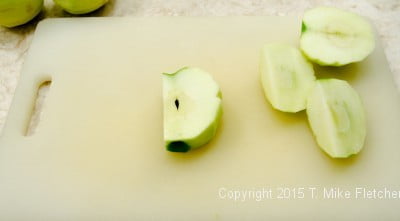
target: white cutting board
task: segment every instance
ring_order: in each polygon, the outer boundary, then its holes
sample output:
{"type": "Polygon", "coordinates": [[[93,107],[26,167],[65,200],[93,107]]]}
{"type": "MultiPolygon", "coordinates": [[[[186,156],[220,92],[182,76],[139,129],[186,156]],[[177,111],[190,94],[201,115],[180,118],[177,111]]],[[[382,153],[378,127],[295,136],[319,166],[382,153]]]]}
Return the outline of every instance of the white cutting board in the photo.
{"type": "MultiPolygon", "coordinates": [[[[340,187],[349,190],[356,187],[400,189],[400,100],[379,42],[376,49],[364,62],[340,68],[316,68],[319,77],[330,76],[348,80],[361,95],[367,112],[368,132],[365,147],[358,156],[345,160],[332,160],[317,147],[308,126],[305,113],[287,114],[273,110],[264,97],[259,80],[258,65],[260,50],[263,44],[277,40],[297,45],[301,26],[300,18],[288,17],[163,18],[165,17],[142,18],[50,19],[39,24],[22,72],[20,81],[0,143],[0,220],[245,220],[272,219],[322,220],[353,219],[368,220],[394,220],[400,217],[400,200],[333,199],[312,199],[308,192],[305,199],[280,200],[276,199],[238,201],[222,199],[227,190],[256,190],[281,187],[306,188],[340,187]],[[184,66],[199,67],[211,72],[223,91],[223,120],[216,136],[208,146],[185,154],[167,152],[163,145],[162,122],[161,73],[174,71],[184,66]],[[39,84],[48,80],[52,83],[38,128],[33,136],[24,137],[39,84]]],[[[278,190],[273,189],[274,196],[279,195],[278,190]]]]}

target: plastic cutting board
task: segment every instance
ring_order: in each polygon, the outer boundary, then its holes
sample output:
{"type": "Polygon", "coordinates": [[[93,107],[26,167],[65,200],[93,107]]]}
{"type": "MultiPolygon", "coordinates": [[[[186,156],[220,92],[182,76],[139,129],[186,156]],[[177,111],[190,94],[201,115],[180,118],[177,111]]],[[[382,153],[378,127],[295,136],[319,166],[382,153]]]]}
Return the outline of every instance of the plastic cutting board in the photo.
{"type": "Polygon", "coordinates": [[[355,188],[400,190],[400,100],[379,41],[375,50],[365,61],[340,68],[315,68],[318,78],[331,77],[348,80],[360,94],[365,105],[368,125],[366,143],[361,154],[345,160],[332,160],[318,148],[309,128],[304,111],[297,114],[287,114],[273,110],[264,97],[259,78],[258,66],[260,49],[265,43],[279,41],[297,45],[302,21],[297,17],[174,17],[152,17],[148,18],[97,18],[49,19],[40,23],[24,64],[18,88],[0,142],[0,220],[264,220],[268,219],[309,220],[397,220],[400,215],[400,199],[323,199],[323,188],[339,188],[353,192],[355,188]],[[184,66],[199,67],[211,73],[222,89],[224,114],[218,133],[209,145],[186,154],[166,152],[163,145],[162,122],[162,94],[161,73],[174,71],[184,66]],[[25,134],[39,85],[49,79],[52,83],[36,133],[30,137],[25,134]],[[232,200],[234,191],[261,191],[271,189],[275,198],[232,200]],[[315,187],[318,198],[312,199],[308,191],[303,199],[293,199],[299,193],[291,194],[289,199],[277,199],[280,189],[293,188],[295,192],[315,187]]]}

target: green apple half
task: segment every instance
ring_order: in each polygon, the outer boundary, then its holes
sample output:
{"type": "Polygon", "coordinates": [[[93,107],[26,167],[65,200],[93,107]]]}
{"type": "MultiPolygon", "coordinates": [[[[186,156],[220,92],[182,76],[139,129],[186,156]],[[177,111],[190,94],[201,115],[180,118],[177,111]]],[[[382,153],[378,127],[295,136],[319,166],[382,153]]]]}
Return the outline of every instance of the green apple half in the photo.
{"type": "Polygon", "coordinates": [[[98,9],[107,3],[110,0],[54,0],[54,2],[64,9],[66,11],[72,14],[84,14],[89,13],[98,9]]]}
{"type": "Polygon", "coordinates": [[[222,113],[221,93],[219,87],[210,74],[198,68],[192,68],[186,67],[171,74],[163,73],[163,90],[164,112],[164,138],[166,149],[172,152],[186,152],[192,149],[200,147],[210,141],[215,135],[222,113]]]}
{"type": "Polygon", "coordinates": [[[38,15],[41,10],[43,6],[43,0],[0,0],[0,25],[7,27],[13,27],[21,25],[26,23],[32,19],[37,15],[38,15]]]}

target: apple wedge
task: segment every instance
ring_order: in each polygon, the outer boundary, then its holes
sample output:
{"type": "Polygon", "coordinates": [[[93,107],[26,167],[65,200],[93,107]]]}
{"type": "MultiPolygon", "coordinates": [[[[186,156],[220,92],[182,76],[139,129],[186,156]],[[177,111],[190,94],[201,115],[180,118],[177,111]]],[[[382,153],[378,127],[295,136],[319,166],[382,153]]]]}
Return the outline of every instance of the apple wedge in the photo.
{"type": "Polygon", "coordinates": [[[280,43],[272,43],[264,46],[261,53],[260,67],[261,81],[264,91],[265,96],[275,109],[286,112],[297,112],[305,109],[307,98],[314,85],[315,79],[313,67],[311,63],[306,59],[298,49],[289,45],[280,43]]]}
{"type": "Polygon", "coordinates": [[[172,152],[185,152],[199,147],[210,141],[215,135],[222,113],[221,93],[219,87],[210,74],[198,68],[191,68],[187,67],[181,69],[176,72],[171,74],[167,73],[163,73],[163,91],[164,113],[164,138],[166,149],[172,152]]]}
{"type": "Polygon", "coordinates": [[[334,158],[345,158],[358,153],[362,149],[366,135],[366,117],[361,99],[357,92],[345,81],[336,79],[322,79],[317,81],[314,88],[307,101],[307,114],[310,126],[316,138],[318,145],[329,155],[334,158]]]}

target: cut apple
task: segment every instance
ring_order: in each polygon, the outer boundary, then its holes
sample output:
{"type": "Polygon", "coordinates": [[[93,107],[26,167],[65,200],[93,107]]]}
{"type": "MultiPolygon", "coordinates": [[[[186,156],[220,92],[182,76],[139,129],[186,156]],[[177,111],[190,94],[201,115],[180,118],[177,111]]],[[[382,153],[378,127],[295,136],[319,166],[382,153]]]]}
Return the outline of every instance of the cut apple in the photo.
{"type": "Polygon", "coordinates": [[[219,87],[210,74],[198,68],[183,68],[172,74],[163,73],[163,90],[164,112],[164,139],[167,150],[174,152],[186,152],[192,149],[200,147],[210,141],[215,135],[222,113],[221,93],[219,87]]]}
{"type": "Polygon", "coordinates": [[[362,149],[366,135],[366,120],[362,102],[358,94],[346,81],[334,79],[322,79],[317,81],[314,88],[307,101],[307,114],[310,126],[316,138],[318,145],[329,155],[334,158],[345,158],[357,153],[362,149]]]}
{"type": "Polygon", "coordinates": [[[300,42],[300,48],[309,59],[321,65],[330,66],[340,66],[360,61],[367,57],[373,50],[375,46],[374,35],[370,24],[365,19],[358,15],[335,8],[325,7],[320,7],[305,11],[302,22],[302,28],[300,42]]]}
{"type": "Polygon", "coordinates": [[[297,112],[305,109],[307,97],[314,85],[315,79],[313,68],[311,63],[306,60],[306,59],[298,49],[286,44],[272,43],[263,47],[261,55],[260,68],[261,80],[265,95],[274,108],[286,112],[297,112]]]}

